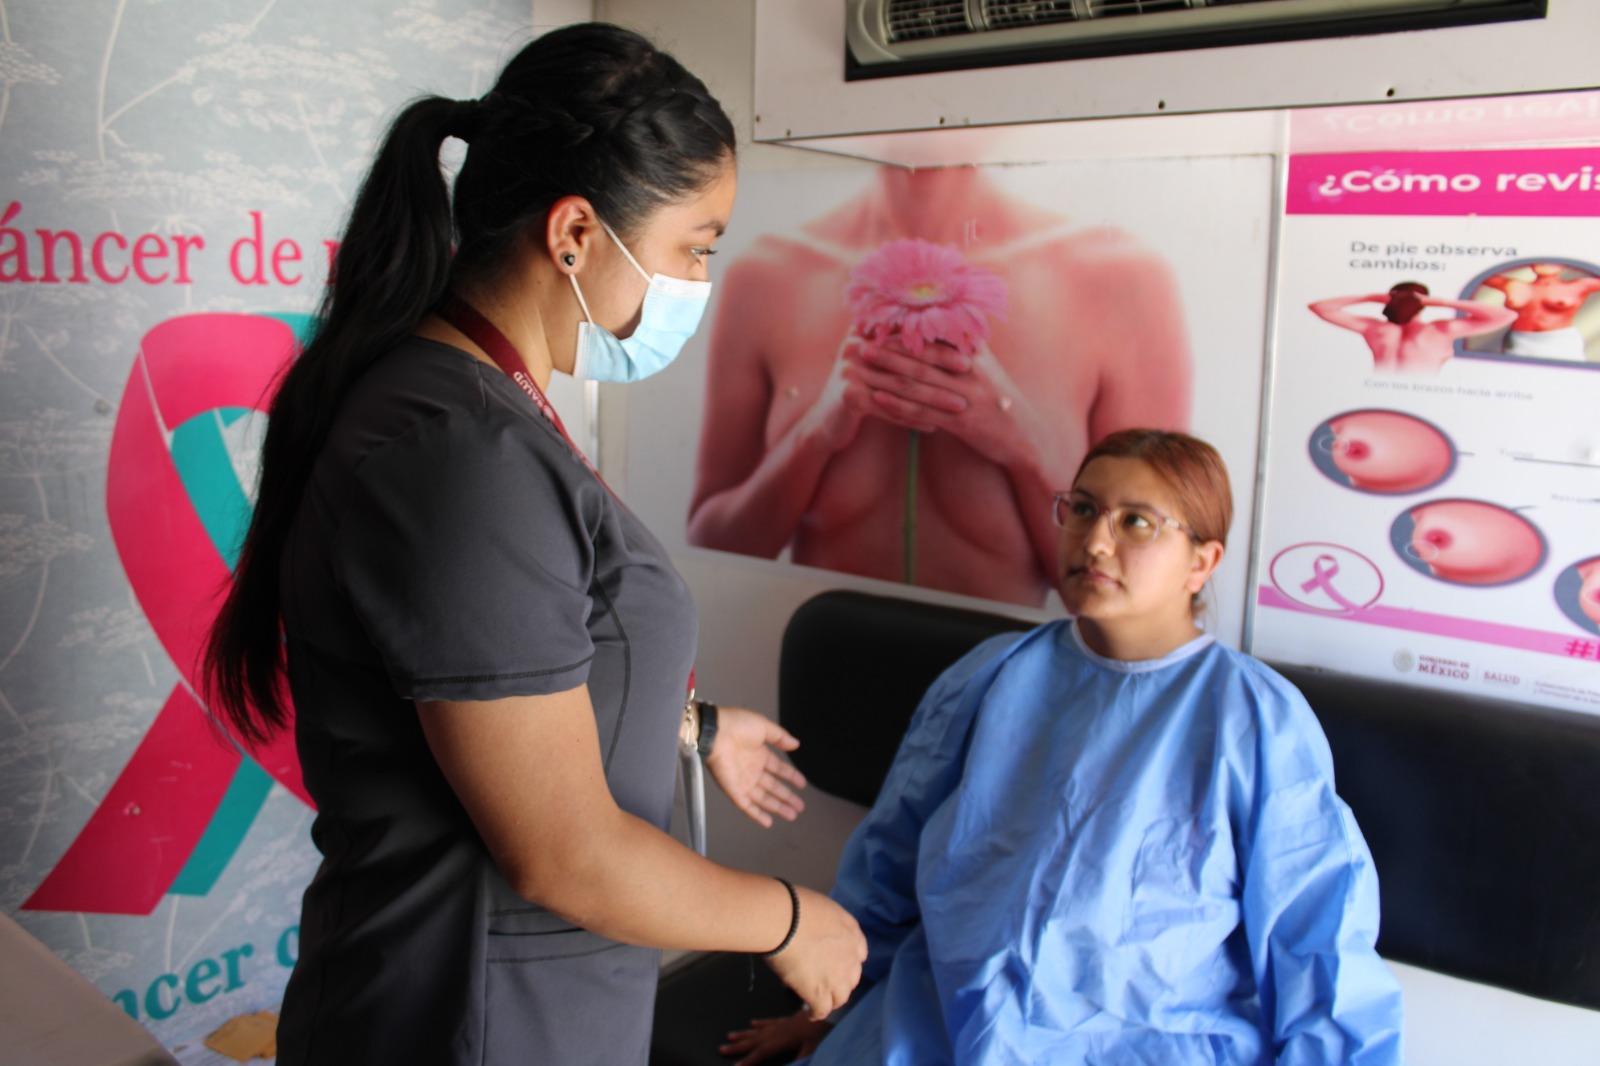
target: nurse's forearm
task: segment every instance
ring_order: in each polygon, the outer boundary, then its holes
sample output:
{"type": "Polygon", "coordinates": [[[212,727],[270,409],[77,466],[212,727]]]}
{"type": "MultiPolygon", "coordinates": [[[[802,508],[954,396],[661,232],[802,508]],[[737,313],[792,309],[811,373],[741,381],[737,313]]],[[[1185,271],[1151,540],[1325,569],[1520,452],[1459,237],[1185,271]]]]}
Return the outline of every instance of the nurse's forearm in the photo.
{"type": "Polygon", "coordinates": [[[830,446],[824,433],[803,420],[765,453],[754,471],[742,482],[706,498],[692,512],[688,527],[688,540],[698,546],[772,558],[777,556],[790,541],[803,515],[810,509],[823,473],[838,450],[830,446]]]}
{"type": "Polygon", "coordinates": [[[654,948],[759,953],[776,948],[788,931],[792,910],[788,892],[775,878],[726,868],[703,858],[645,821],[617,809],[556,861],[549,862],[547,872],[522,888],[524,895],[581,927],[614,940],[654,948]]]}

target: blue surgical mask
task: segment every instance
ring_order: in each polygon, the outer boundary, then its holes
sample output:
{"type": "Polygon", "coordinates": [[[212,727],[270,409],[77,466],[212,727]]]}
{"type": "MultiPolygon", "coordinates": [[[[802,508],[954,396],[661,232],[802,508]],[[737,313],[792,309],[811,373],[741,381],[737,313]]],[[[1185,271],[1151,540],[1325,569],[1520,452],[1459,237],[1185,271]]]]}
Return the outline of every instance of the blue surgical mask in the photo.
{"type": "Polygon", "coordinates": [[[600,223],[622,251],[627,260],[648,282],[638,325],[629,337],[621,339],[594,322],[575,275],[568,275],[586,320],[579,323],[573,377],[608,382],[632,382],[651,376],[672,363],[696,329],[702,317],[710,295],[711,283],[647,273],[607,224],[600,223]]]}

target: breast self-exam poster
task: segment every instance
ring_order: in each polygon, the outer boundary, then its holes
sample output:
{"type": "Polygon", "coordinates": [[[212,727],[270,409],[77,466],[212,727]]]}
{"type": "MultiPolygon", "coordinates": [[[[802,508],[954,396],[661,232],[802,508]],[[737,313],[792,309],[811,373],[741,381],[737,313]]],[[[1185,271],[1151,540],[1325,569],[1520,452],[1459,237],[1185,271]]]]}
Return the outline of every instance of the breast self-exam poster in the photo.
{"type": "MultiPolygon", "coordinates": [[[[1288,161],[1266,459],[1266,485],[1252,627],[1252,651],[1265,658],[1595,713],[1600,705],[1600,149],[1553,137],[1547,144],[1459,150],[1299,150],[1313,139],[1302,135],[1288,161]]],[[[1483,128],[1513,126],[1523,100],[1455,104],[1483,128]]]]}

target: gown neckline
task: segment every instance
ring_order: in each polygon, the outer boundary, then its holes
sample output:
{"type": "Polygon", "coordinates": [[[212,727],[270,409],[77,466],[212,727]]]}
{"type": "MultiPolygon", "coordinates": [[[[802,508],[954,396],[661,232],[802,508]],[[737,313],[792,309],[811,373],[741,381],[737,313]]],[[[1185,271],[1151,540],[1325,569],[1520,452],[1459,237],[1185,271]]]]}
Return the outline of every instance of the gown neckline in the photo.
{"type": "Polygon", "coordinates": [[[1159,658],[1138,660],[1121,660],[1105,656],[1093,650],[1083,638],[1076,619],[1068,623],[1066,628],[1072,642],[1080,653],[1092,663],[1106,669],[1125,674],[1141,674],[1160,670],[1189,658],[1210,646],[1215,639],[1210,633],[1202,633],[1159,658]]]}

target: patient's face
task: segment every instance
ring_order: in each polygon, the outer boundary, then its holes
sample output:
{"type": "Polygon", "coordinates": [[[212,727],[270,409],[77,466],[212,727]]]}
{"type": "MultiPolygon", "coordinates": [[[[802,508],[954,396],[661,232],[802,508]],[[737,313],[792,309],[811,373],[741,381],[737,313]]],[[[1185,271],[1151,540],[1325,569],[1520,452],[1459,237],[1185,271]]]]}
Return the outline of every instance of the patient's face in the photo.
{"type": "MultiPolygon", "coordinates": [[[[1110,519],[1103,515],[1085,532],[1070,526],[1062,529],[1058,547],[1058,590],[1069,613],[1098,621],[1149,619],[1166,620],[1178,614],[1188,616],[1196,547],[1184,530],[1166,526],[1151,542],[1140,544],[1113,536],[1110,519]]],[[[1100,457],[1086,466],[1073,487],[1105,508],[1136,508],[1171,517],[1188,525],[1164,479],[1141,459],[1100,457]]]]}

